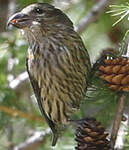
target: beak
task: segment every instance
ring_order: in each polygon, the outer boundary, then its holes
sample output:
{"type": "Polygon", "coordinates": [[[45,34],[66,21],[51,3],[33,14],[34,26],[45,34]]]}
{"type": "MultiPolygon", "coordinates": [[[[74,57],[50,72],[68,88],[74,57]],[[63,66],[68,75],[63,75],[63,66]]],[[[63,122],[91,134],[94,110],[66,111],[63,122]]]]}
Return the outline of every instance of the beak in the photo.
{"type": "Polygon", "coordinates": [[[7,23],[7,27],[10,25],[12,25],[18,28],[22,29],[30,25],[31,25],[32,21],[32,20],[28,15],[21,12],[19,12],[10,17],[7,23]]]}

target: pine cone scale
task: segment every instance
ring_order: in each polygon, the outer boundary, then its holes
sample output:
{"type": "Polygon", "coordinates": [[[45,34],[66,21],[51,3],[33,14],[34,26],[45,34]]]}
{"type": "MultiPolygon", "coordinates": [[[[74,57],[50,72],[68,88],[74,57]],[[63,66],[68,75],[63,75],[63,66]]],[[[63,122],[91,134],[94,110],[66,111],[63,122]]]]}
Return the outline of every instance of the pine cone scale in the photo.
{"type": "Polygon", "coordinates": [[[118,57],[117,58],[111,59],[106,59],[104,60],[104,64],[99,67],[99,74],[100,78],[101,78],[107,82],[108,87],[116,91],[122,91],[129,92],[129,60],[128,58],[118,57]]]}
{"type": "Polygon", "coordinates": [[[119,72],[121,68],[121,66],[119,65],[115,65],[117,66],[114,66],[112,71],[113,71],[114,74],[119,72]]]}
{"type": "Polygon", "coordinates": [[[75,149],[78,150],[109,150],[110,148],[110,144],[108,140],[107,139],[108,134],[104,133],[105,129],[103,127],[100,122],[96,121],[96,119],[92,118],[86,118],[83,122],[79,124],[79,126],[76,130],[76,138],[75,140],[77,141],[77,145],[75,149]],[[81,134],[83,136],[78,136],[81,134]]]}

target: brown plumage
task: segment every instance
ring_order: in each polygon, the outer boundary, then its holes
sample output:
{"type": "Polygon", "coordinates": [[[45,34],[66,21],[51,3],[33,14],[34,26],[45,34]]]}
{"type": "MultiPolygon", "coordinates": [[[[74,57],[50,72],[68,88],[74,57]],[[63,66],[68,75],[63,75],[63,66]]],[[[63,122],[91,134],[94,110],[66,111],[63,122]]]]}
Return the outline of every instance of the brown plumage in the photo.
{"type": "Polygon", "coordinates": [[[58,134],[63,127],[68,123],[71,115],[79,106],[82,99],[84,98],[87,87],[88,82],[88,78],[91,68],[89,56],[79,35],[74,31],[72,22],[70,20],[63,12],[48,4],[44,3],[37,3],[28,6],[18,13],[13,15],[9,20],[8,24],[11,24],[19,28],[23,29],[26,37],[29,43],[29,47],[27,57],[27,70],[29,74],[30,80],[39,105],[41,111],[53,132],[54,134],[53,145],[55,145],[57,140],[58,134]]]}

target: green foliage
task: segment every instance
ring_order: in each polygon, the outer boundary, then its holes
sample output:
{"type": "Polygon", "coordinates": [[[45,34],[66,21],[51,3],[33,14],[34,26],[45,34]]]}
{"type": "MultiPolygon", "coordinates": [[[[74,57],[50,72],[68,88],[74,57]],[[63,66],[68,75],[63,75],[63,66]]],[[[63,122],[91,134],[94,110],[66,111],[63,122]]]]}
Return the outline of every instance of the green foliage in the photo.
{"type": "Polygon", "coordinates": [[[120,16],[120,18],[112,25],[114,26],[120,22],[127,16],[129,16],[129,2],[124,3],[126,4],[115,5],[111,5],[109,6],[113,9],[107,12],[108,13],[112,13],[112,16],[117,17],[115,16],[120,16]]]}
{"type": "Polygon", "coordinates": [[[129,146],[129,131],[128,129],[128,133],[125,140],[126,140],[126,143],[124,147],[124,150],[128,150],[129,146]]]}
{"type": "Polygon", "coordinates": [[[83,102],[81,112],[82,112],[82,116],[92,117],[96,117],[105,127],[110,125],[114,118],[115,113],[118,99],[119,95],[115,92],[108,88],[103,80],[102,80],[96,75],[95,75],[90,79],[92,80],[91,85],[88,90],[85,101],[83,102]]]}

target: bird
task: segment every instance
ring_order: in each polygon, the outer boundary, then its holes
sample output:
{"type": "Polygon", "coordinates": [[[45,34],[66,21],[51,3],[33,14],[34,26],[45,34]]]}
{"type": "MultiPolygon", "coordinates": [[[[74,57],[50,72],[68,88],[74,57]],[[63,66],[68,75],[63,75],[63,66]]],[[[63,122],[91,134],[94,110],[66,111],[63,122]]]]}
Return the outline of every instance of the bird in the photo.
{"type": "Polygon", "coordinates": [[[27,6],[20,11],[11,16],[8,21],[7,26],[11,25],[15,27],[23,30],[24,34],[29,46],[27,52],[26,62],[26,66],[30,81],[41,113],[50,127],[53,134],[52,146],[55,146],[58,138],[61,132],[66,126],[70,124],[71,117],[80,107],[81,103],[85,96],[86,90],[87,92],[88,80],[90,75],[91,67],[90,58],[87,50],[81,38],[75,30],[72,22],[64,12],[52,5],[47,3],[34,3],[27,6]]]}

